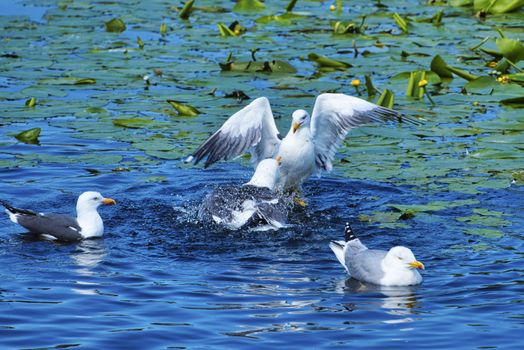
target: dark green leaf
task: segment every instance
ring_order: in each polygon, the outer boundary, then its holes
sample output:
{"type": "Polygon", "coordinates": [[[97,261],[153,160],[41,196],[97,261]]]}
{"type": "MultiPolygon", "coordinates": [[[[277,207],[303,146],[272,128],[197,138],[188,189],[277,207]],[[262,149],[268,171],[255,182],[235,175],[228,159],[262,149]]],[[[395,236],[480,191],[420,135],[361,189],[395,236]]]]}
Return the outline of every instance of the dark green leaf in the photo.
{"type": "Polygon", "coordinates": [[[179,14],[179,17],[183,19],[188,19],[192,10],[193,4],[194,4],[194,0],[188,0],[183,7],[179,14]]]}
{"type": "Polygon", "coordinates": [[[126,28],[126,26],[124,22],[119,18],[115,18],[105,23],[105,27],[107,32],[114,32],[118,33],[123,32],[126,28]]]}
{"type": "Polygon", "coordinates": [[[196,108],[188,104],[185,104],[178,101],[172,100],[167,100],[168,103],[178,112],[180,116],[187,116],[191,117],[196,116],[201,113],[196,108]]]}
{"type": "Polygon", "coordinates": [[[34,128],[27,130],[15,135],[15,138],[22,142],[29,144],[38,144],[38,138],[41,132],[41,128],[34,128]]]}

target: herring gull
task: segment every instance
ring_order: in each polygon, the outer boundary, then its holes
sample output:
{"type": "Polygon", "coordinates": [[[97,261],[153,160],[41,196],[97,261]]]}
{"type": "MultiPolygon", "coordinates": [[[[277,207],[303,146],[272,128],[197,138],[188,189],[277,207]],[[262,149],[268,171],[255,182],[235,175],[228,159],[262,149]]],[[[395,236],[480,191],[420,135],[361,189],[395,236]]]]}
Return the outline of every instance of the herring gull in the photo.
{"type": "Polygon", "coordinates": [[[391,109],[379,106],[359,98],[339,93],[323,93],[316,98],[311,117],[307,111],[300,109],[293,112],[291,128],[285,137],[281,138],[274,119],[269,101],[266,97],[257,98],[248,105],[234,114],[185,161],[196,164],[205,159],[204,168],[220,160],[228,160],[233,159],[249,151],[255,166],[263,159],[279,156],[283,158],[277,188],[286,191],[299,190],[303,181],[313,173],[320,174],[321,170],[331,171],[336,151],[350,130],[366,123],[389,121],[407,121],[416,125],[417,122],[409,118],[401,117],[399,113],[391,109]]]}
{"type": "Polygon", "coordinates": [[[105,198],[98,192],[89,191],[81,194],[78,198],[76,207],[77,217],[60,214],[48,213],[50,214],[39,213],[24,209],[20,209],[13,207],[4,201],[0,201],[0,204],[6,208],[6,212],[9,216],[11,221],[20,225],[26,229],[31,233],[48,239],[64,241],[74,241],[89,238],[102,236],[104,230],[103,221],[96,209],[102,204],[109,205],[116,204],[115,200],[109,198],[105,198]]]}
{"type": "Polygon", "coordinates": [[[275,184],[279,176],[280,158],[277,160],[269,158],[261,161],[258,165],[255,172],[250,181],[240,186],[229,185],[218,187],[206,196],[199,208],[198,216],[200,221],[212,221],[231,230],[236,230],[245,227],[257,226],[257,229],[277,229],[286,225],[287,215],[291,200],[287,197],[274,191],[275,184]]]}
{"type": "Polygon", "coordinates": [[[351,277],[361,281],[384,286],[403,286],[416,285],[422,283],[422,278],[417,269],[424,269],[424,265],[416,259],[414,255],[410,249],[402,246],[395,246],[388,251],[368,249],[356,236],[347,222],[345,228],[345,241],[332,241],[329,246],[335,254],[338,260],[346,270],[351,277]]]}

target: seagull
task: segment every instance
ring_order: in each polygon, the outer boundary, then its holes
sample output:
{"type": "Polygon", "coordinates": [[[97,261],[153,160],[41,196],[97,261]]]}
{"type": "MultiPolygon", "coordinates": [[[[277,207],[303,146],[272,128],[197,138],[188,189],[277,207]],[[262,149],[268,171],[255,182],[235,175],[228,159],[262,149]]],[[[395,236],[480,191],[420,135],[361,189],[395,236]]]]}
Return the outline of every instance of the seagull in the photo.
{"type": "Polygon", "coordinates": [[[356,236],[347,222],[345,228],[345,241],[332,241],[329,245],[339,261],[351,277],[361,281],[384,286],[403,286],[416,285],[422,283],[422,278],[417,269],[424,269],[424,265],[416,259],[414,255],[410,249],[402,246],[395,246],[388,251],[368,249],[356,236]]]}
{"type": "Polygon", "coordinates": [[[11,221],[20,225],[29,231],[29,232],[47,239],[63,241],[74,241],[88,238],[99,237],[103,235],[104,228],[102,219],[96,210],[101,204],[110,205],[116,204],[115,200],[110,198],[105,198],[98,192],[89,191],[81,194],[78,198],[76,207],[77,217],[60,214],[51,214],[38,213],[28,210],[15,208],[3,201],[0,202],[5,208],[5,212],[9,215],[11,221]]]}
{"type": "Polygon", "coordinates": [[[257,230],[279,229],[286,225],[288,210],[291,206],[291,200],[273,190],[279,175],[279,169],[281,162],[281,158],[275,159],[269,158],[261,161],[258,165],[255,172],[250,181],[240,186],[229,185],[217,188],[205,197],[199,209],[198,216],[200,221],[212,221],[231,230],[237,230],[243,227],[259,225],[257,230]]]}
{"type": "Polygon", "coordinates": [[[274,119],[269,101],[266,97],[259,97],[233,115],[189,157],[184,161],[196,164],[205,159],[204,168],[220,160],[230,160],[250,151],[255,168],[261,160],[279,156],[283,158],[277,188],[288,192],[299,191],[304,180],[314,173],[320,174],[322,170],[331,171],[333,159],[338,148],[351,129],[370,122],[397,121],[403,120],[415,124],[419,123],[409,118],[401,118],[400,114],[394,110],[379,106],[359,98],[339,93],[324,93],[317,96],[311,117],[307,111],[300,109],[293,112],[290,130],[285,137],[281,138],[274,119]]]}

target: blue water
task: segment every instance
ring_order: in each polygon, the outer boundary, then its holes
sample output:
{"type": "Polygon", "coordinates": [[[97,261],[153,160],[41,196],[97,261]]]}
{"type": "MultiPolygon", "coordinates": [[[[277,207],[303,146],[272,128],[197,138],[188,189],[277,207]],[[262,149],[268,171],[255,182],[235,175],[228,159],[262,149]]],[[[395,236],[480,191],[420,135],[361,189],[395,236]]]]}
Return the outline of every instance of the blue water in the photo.
{"type": "MultiPolygon", "coordinates": [[[[235,162],[218,164],[207,170],[189,167],[178,160],[161,160],[126,171],[114,171],[118,164],[62,163],[44,159],[0,168],[0,197],[18,207],[73,214],[76,197],[85,190],[97,190],[117,200],[117,206],[99,208],[107,229],[103,238],[68,244],[28,239],[5,215],[0,215],[0,349],[42,349],[65,348],[92,349],[164,349],[173,348],[206,349],[295,349],[300,348],[339,349],[476,349],[481,348],[522,349],[524,286],[523,271],[524,185],[472,195],[449,192],[430,194],[414,187],[352,179],[335,172],[320,179],[311,178],[304,187],[307,209],[294,211],[290,218],[291,227],[271,232],[227,231],[196,222],[196,207],[205,194],[220,184],[242,183],[252,175],[252,169],[235,162]],[[409,246],[426,267],[422,286],[385,289],[349,280],[328,246],[330,240],[342,238],[344,222],[351,221],[355,231],[367,246],[384,249],[400,244],[409,246]],[[386,210],[389,203],[419,203],[475,199],[480,203],[423,214],[402,221],[409,226],[389,228],[359,220],[359,215],[386,210]],[[478,208],[504,212],[508,225],[499,228],[504,236],[493,238],[465,233],[472,225],[454,220],[478,208]]],[[[76,157],[91,154],[124,156],[124,160],[144,154],[127,143],[106,139],[79,139],[72,136],[79,131],[57,126],[60,121],[72,120],[72,115],[3,124],[0,118],[0,162],[31,154],[76,157]],[[12,134],[31,127],[42,127],[41,145],[29,145],[13,141],[12,134]]],[[[15,91],[24,87],[22,82],[0,77],[0,83],[15,91]]],[[[41,14],[30,19],[40,21],[41,14]]]]}
{"type": "Polygon", "coordinates": [[[410,229],[384,229],[353,220],[358,214],[388,202],[400,202],[426,199],[408,188],[332,177],[310,181],[304,190],[310,207],[291,216],[293,227],[275,232],[222,231],[195,223],[193,206],[211,186],[230,182],[229,177],[248,177],[251,171],[238,165],[221,165],[210,170],[182,169],[168,164],[157,169],[158,174],[165,174],[169,180],[161,184],[138,184],[139,176],[118,173],[93,176],[70,176],[83,170],[45,167],[33,170],[2,172],[2,196],[22,207],[41,207],[70,213],[77,193],[85,189],[97,188],[118,201],[118,206],[100,209],[106,221],[105,238],[70,244],[61,244],[23,239],[20,229],[3,218],[0,240],[2,248],[0,255],[0,344],[5,348],[45,348],[72,346],[88,349],[171,348],[358,348],[381,349],[392,346],[422,348],[481,348],[515,349],[519,347],[522,327],[522,240],[516,231],[521,229],[523,188],[494,192],[482,198],[486,208],[497,208],[503,203],[505,210],[514,212],[512,229],[500,240],[492,240],[489,248],[477,251],[471,249],[477,239],[446,223],[449,217],[461,215],[460,210],[442,211],[427,223],[410,220],[410,229]],[[328,247],[329,240],[341,238],[343,224],[348,218],[354,222],[354,229],[369,246],[384,248],[397,244],[408,244],[427,268],[423,273],[425,280],[421,286],[405,288],[383,288],[363,285],[347,278],[328,247]],[[46,187],[60,176],[70,180],[65,193],[46,187]],[[31,179],[53,172],[56,178],[35,183],[31,179]],[[369,200],[374,195],[381,199],[369,200]]]}

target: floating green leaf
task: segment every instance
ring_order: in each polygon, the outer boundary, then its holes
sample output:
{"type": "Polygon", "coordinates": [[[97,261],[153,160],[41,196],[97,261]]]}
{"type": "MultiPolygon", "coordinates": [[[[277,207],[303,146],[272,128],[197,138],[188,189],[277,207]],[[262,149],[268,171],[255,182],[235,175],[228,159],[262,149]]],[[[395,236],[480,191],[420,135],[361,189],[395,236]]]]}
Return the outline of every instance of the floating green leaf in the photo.
{"type": "Polygon", "coordinates": [[[297,0],[290,0],[290,1],[287,6],[286,9],[287,12],[291,12],[296,4],[297,0]]]}
{"type": "Polygon", "coordinates": [[[295,73],[296,69],[292,65],[285,61],[277,60],[271,61],[258,61],[240,62],[232,61],[224,63],[219,63],[220,67],[222,71],[243,72],[256,72],[279,73],[295,73]]]}
{"type": "Polygon", "coordinates": [[[475,11],[483,11],[494,14],[500,14],[504,13],[511,12],[523,6],[524,6],[524,0],[474,0],[473,2],[475,11]]]}
{"type": "Polygon", "coordinates": [[[274,22],[278,24],[284,25],[288,25],[299,19],[301,19],[305,18],[305,16],[301,14],[291,12],[287,12],[280,15],[271,15],[262,17],[257,19],[256,22],[262,24],[266,24],[274,22]]]}
{"type": "Polygon", "coordinates": [[[398,13],[393,13],[393,18],[399,27],[404,33],[408,33],[408,24],[406,20],[401,17],[398,13]]]}
{"type": "Polygon", "coordinates": [[[192,117],[196,116],[201,113],[194,107],[188,104],[185,104],[181,102],[174,100],[167,100],[168,103],[178,112],[180,116],[185,116],[192,117]]]}
{"type": "Polygon", "coordinates": [[[179,14],[179,17],[186,20],[188,19],[191,13],[194,2],[194,0],[188,0],[184,5],[182,9],[179,14]]]}
{"type": "Polygon", "coordinates": [[[474,235],[481,236],[487,238],[499,238],[503,236],[504,234],[502,231],[494,229],[484,228],[469,228],[464,230],[464,233],[470,235],[474,235]]]}
{"type": "Polygon", "coordinates": [[[167,25],[164,23],[163,22],[160,26],[160,30],[159,31],[162,36],[164,36],[167,32],[167,25]]]}
{"type": "Polygon", "coordinates": [[[146,127],[154,123],[154,121],[149,119],[141,118],[118,118],[120,119],[115,119],[112,121],[113,125],[121,127],[136,129],[146,127]]]}
{"type": "Polygon", "coordinates": [[[238,0],[233,9],[236,12],[258,12],[263,10],[266,8],[264,4],[258,0],[238,0]]]}
{"type": "Polygon", "coordinates": [[[34,97],[32,97],[27,100],[26,99],[25,105],[26,107],[30,107],[31,108],[36,106],[36,98],[34,97]]]}
{"type": "Polygon", "coordinates": [[[15,134],[15,138],[24,143],[31,144],[38,144],[38,136],[39,138],[41,132],[41,128],[31,128],[33,129],[26,130],[16,135],[15,134]]]}
{"type": "Polygon", "coordinates": [[[441,55],[436,55],[433,59],[430,66],[431,70],[437,74],[442,78],[449,78],[453,77],[452,73],[464,79],[470,81],[479,77],[465,71],[452,67],[446,64],[444,60],[439,56],[441,55]]]}
{"type": "Polygon", "coordinates": [[[114,32],[119,33],[125,31],[126,27],[125,23],[119,18],[115,18],[105,23],[105,28],[107,32],[114,32]]]}
{"type": "Polygon", "coordinates": [[[91,78],[83,78],[76,80],[74,83],[74,85],[81,85],[96,84],[96,80],[91,78]]]}
{"type": "Polygon", "coordinates": [[[393,108],[394,102],[394,93],[390,90],[389,89],[385,89],[379,97],[376,103],[377,105],[389,108],[393,108]]]}
{"type": "MultiPolygon", "coordinates": [[[[368,97],[371,97],[376,95],[379,91],[375,88],[369,75],[365,75],[365,83],[368,95],[368,97]]],[[[383,106],[382,104],[381,106],[383,106]]]]}
{"type": "Polygon", "coordinates": [[[140,37],[139,35],[137,38],[137,43],[140,49],[143,49],[145,45],[145,44],[141,38],[140,37]]]}
{"type": "Polygon", "coordinates": [[[352,65],[346,62],[342,61],[335,60],[322,55],[319,55],[315,53],[311,53],[307,56],[310,61],[314,61],[317,64],[322,68],[331,68],[339,70],[343,70],[352,67],[352,65]]]}
{"type": "Polygon", "coordinates": [[[415,72],[411,72],[406,91],[406,96],[410,97],[414,97],[419,99],[423,97],[424,95],[424,87],[419,84],[421,81],[426,80],[426,72],[424,71],[417,71],[415,72]]]}
{"type": "Polygon", "coordinates": [[[511,62],[516,63],[519,61],[524,59],[524,45],[521,41],[513,39],[505,38],[496,38],[496,45],[498,49],[499,49],[503,56],[510,60],[511,62]]]}
{"type": "Polygon", "coordinates": [[[519,170],[521,171],[516,171],[512,173],[512,176],[515,183],[520,185],[524,185],[524,170],[519,170]]]}

